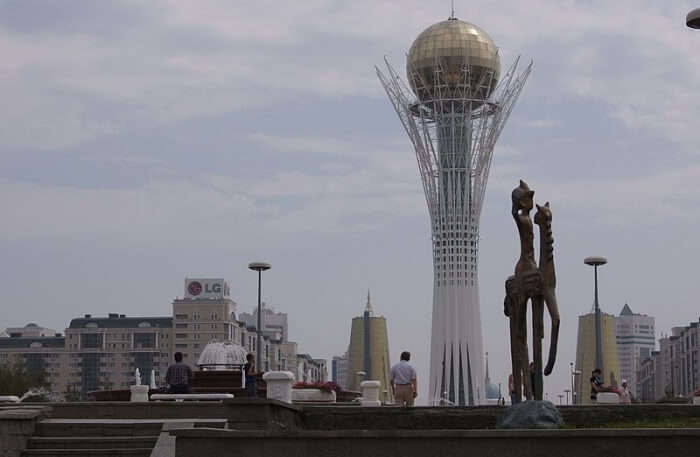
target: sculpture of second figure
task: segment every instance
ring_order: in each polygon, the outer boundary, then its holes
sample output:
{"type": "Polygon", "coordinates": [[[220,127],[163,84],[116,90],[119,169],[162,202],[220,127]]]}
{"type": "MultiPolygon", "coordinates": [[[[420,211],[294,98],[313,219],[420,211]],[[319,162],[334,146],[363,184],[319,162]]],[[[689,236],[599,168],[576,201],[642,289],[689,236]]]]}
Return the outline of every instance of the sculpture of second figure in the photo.
{"type": "Polygon", "coordinates": [[[543,374],[548,375],[552,372],[556,356],[560,320],[558,306],[555,292],[556,282],[553,251],[552,218],[549,202],[542,206],[538,205],[534,220],[539,227],[540,235],[540,261],[538,267],[534,254],[534,237],[533,222],[530,215],[534,202],[534,193],[522,179],[519,186],[512,191],[512,214],[519,232],[521,248],[520,257],[515,267],[515,273],[505,281],[506,296],[504,302],[504,313],[510,320],[511,353],[514,397],[516,402],[520,402],[524,391],[526,399],[542,400],[543,392],[543,374]],[[542,368],[542,340],[544,336],[544,307],[545,303],[551,318],[551,337],[549,355],[546,367],[542,368]],[[527,337],[527,303],[529,299],[532,303],[533,317],[533,360],[530,364],[527,337]]]}

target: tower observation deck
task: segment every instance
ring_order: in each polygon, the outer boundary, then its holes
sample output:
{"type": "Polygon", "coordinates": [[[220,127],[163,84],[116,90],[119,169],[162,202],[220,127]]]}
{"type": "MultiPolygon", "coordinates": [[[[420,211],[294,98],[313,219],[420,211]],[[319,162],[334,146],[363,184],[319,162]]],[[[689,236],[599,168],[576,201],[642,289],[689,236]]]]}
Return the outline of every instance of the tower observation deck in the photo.
{"type": "Polygon", "coordinates": [[[377,74],[414,147],[427,203],[432,232],[434,282],[429,390],[431,404],[477,405],[485,402],[483,346],[478,285],[478,256],[479,222],[494,146],[532,69],[531,62],[518,74],[519,57],[502,76],[498,49],[485,31],[473,24],[452,17],[427,28],[416,38],[407,55],[407,78],[410,90],[385,58],[386,72],[376,68],[377,74]]]}

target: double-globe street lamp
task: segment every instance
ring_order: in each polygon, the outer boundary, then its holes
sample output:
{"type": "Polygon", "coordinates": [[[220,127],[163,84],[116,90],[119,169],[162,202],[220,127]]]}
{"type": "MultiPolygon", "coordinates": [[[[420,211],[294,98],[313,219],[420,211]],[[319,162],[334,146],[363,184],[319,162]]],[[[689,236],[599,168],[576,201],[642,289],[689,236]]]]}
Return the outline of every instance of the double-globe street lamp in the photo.
{"type": "Polygon", "coordinates": [[[262,272],[270,269],[271,268],[269,263],[261,262],[252,262],[247,266],[252,270],[258,272],[258,301],[257,324],[256,362],[256,371],[260,371],[262,368],[262,321],[261,298],[261,278],[262,272]]]}

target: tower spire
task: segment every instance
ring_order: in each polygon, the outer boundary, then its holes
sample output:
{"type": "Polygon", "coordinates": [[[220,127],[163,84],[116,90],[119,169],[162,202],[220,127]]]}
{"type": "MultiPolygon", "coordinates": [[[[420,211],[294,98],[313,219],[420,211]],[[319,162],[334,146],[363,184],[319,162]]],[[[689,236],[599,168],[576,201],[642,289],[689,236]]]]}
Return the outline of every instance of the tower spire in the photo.
{"type": "Polygon", "coordinates": [[[488,352],[486,352],[485,355],[486,356],[485,361],[485,380],[487,385],[489,384],[490,380],[489,372],[488,357],[488,352]]]}
{"type": "Polygon", "coordinates": [[[368,289],[367,295],[367,299],[365,311],[371,315],[374,313],[373,308],[371,303],[370,294],[370,290],[368,289]]]}

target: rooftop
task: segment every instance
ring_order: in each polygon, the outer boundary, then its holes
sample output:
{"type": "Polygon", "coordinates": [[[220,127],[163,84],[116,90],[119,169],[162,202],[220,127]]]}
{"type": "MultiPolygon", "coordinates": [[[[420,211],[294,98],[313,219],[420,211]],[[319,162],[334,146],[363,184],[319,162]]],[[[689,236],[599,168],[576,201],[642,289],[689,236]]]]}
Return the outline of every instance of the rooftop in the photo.
{"type": "Polygon", "coordinates": [[[102,328],[172,328],[173,324],[173,317],[128,317],[122,314],[116,314],[112,313],[105,317],[92,317],[89,313],[81,318],[75,318],[70,321],[69,328],[73,329],[89,327],[102,328]]]}

